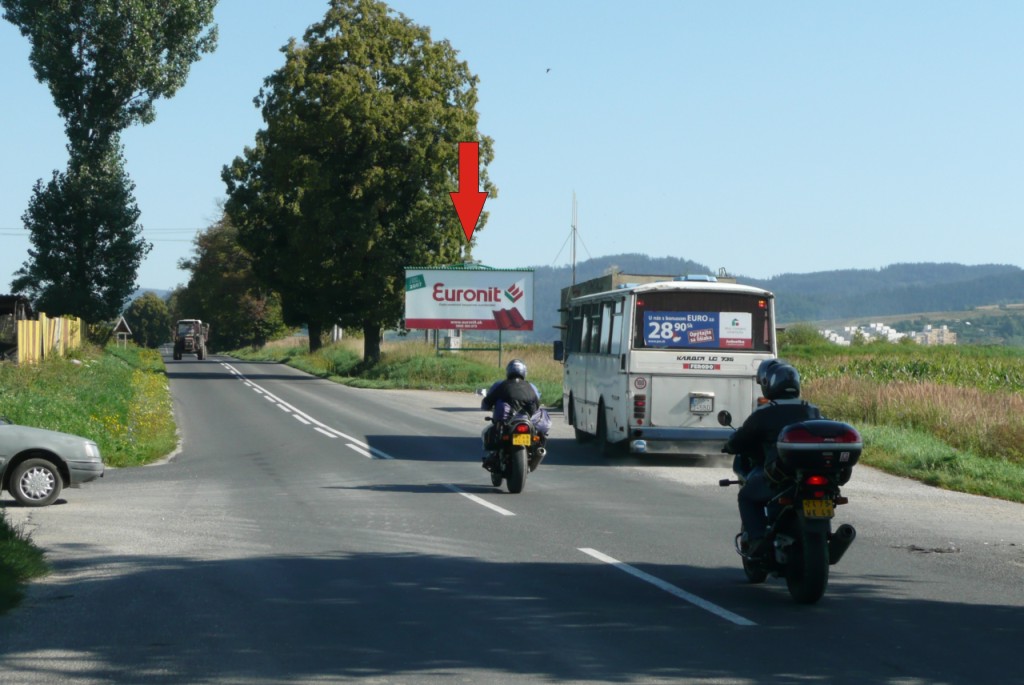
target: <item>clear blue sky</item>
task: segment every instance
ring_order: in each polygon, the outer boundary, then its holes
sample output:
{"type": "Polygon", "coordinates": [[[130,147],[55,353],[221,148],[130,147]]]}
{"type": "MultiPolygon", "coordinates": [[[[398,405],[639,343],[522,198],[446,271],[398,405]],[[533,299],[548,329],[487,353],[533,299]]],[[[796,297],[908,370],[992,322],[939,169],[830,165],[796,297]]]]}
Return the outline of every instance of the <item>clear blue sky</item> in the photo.
{"type": "MultiPolygon", "coordinates": [[[[681,257],[750,277],[850,268],[880,268],[897,262],[1024,263],[1024,3],[923,0],[847,2],[791,2],[547,0],[393,0],[389,5],[453,44],[480,79],[480,129],[495,140],[496,158],[488,171],[500,194],[486,201],[491,220],[478,235],[475,257],[496,268],[568,264],[573,192],[578,199],[579,259],[629,252],[681,257]]],[[[220,170],[251,143],[262,121],[252,102],[264,78],[284,63],[279,48],[324,15],[325,0],[220,0],[215,14],[221,35],[218,50],[193,66],[187,85],[172,99],[159,102],[156,122],[125,132],[125,154],[147,239],[155,244],[137,279],[143,288],[169,289],[188,280],[176,262],[192,254],[192,237],[216,220],[224,193],[220,170]]],[[[66,167],[65,135],[47,89],[36,81],[28,63],[28,43],[7,21],[0,21],[0,120],[5,138],[0,158],[0,292],[8,291],[13,272],[26,260],[29,241],[21,222],[34,182],[66,167]]]]}

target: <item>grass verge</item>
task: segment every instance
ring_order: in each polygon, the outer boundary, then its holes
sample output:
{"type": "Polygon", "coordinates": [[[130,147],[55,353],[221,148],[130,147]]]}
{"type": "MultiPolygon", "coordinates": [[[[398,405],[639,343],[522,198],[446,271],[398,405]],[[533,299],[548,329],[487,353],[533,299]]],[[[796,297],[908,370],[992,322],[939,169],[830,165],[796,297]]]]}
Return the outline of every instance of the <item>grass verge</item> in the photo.
{"type": "MultiPolygon", "coordinates": [[[[66,358],[49,360],[37,365],[0,364],[0,413],[15,423],[81,435],[97,441],[106,466],[121,467],[149,463],[171,452],[176,446],[177,436],[164,364],[158,352],[130,346],[124,347],[110,346],[104,350],[86,345],[66,358]]],[[[22,531],[13,529],[3,516],[0,520],[0,612],[6,611],[18,601],[22,584],[47,572],[43,554],[22,531]]]]}

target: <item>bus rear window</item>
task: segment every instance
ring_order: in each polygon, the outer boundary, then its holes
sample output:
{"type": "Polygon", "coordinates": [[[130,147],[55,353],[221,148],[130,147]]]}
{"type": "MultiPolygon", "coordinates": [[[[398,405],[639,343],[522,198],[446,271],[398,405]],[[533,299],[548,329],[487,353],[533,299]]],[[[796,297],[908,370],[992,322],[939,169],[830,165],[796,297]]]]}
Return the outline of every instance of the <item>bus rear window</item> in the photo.
{"type": "Polygon", "coordinates": [[[638,349],[683,349],[757,351],[771,351],[770,301],[765,297],[738,293],[704,292],[649,292],[637,294],[633,348],[638,349]]]}

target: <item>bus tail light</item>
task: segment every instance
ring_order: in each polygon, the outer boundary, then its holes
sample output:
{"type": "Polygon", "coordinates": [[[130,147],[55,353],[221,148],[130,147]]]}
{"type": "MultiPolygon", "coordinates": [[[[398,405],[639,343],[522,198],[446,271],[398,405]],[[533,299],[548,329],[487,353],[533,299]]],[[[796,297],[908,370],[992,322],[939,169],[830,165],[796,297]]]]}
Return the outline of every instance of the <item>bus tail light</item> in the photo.
{"type": "Polygon", "coordinates": [[[638,394],[633,396],[633,416],[637,425],[643,425],[645,419],[647,414],[647,396],[644,394],[638,394]]]}

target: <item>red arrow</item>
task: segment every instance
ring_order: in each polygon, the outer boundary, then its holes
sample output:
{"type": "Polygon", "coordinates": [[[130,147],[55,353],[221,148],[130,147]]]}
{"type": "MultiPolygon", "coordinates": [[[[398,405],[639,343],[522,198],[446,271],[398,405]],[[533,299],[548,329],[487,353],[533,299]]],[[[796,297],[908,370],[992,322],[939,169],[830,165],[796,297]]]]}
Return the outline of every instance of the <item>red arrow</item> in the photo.
{"type": "Polygon", "coordinates": [[[479,191],[479,142],[459,142],[459,192],[449,192],[468,241],[471,241],[474,230],[481,214],[488,192],[479,191]]]}

